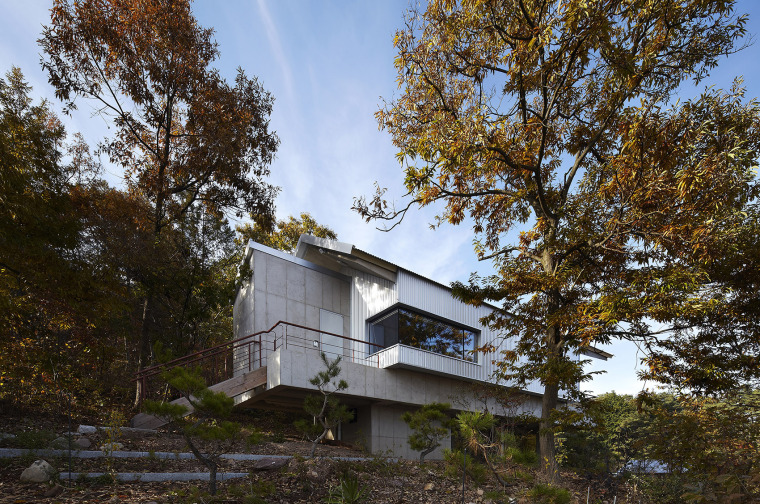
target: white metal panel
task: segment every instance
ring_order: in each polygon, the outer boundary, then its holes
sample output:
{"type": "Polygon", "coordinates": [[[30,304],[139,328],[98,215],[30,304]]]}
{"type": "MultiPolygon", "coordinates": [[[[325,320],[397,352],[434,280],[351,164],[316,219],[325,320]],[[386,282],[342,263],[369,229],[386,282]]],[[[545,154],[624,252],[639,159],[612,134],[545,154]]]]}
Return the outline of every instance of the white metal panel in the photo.
{"type": "Polygon", "coordinates": [[[471,380],[483,380],[482,373],[482,366],[478,364],[416,348],[398,344],[382,351],[379,356],[379,367],[383,368],[402,367],[416,368],[437,374],[441,374],[471,380]]]}
{"type": "MultiPolygon", "coordinates": [[[[364,272],[353,270],[351,272],[353,279],[351,289],[351,338],[362,341],[369,341],[366,320],[376,314],[398,302],[397,285],[392,282],[364,272]]],[[[352,342],[353,350],[359,352],[368,352],[367,346],[352,342]]]]}
{"type": "MultiPolygon", "coordinates": [[[[497,369],[493,362],[499,360],[501,350],[508,350],[513,348],[513,339],[501,333],[492,330],[481,323],[480,319],[491,313],[492,308],[482,305],[478,307],[465,304],[451,296],[451,290],[441,285],[401,269],[398,272],[398,301],[403,304],[476,329],[480,331],[479,345],[490,343],[498,346],[497,352],[485,355],[479,354],[477,371],[467,371],[467,377],[485,381],[495,381],[490,378],[497,369]],[[474,372],[478,376],[469,376],[474,372]]],[[[537,382],[528,385],[525,389],[531,392],[543,393],[543,387],[537,382]]],[[[467,365],[473,365],[465,361],[458,361],[464,363],[458,368],[450,364],[446,369],[470,369],[467,365]]],[[[412,353],[401,351],[400,359],[408,354],[411,358],[412,353]]],[[[457,371],[452,373],[454,375],[458,375],[457,371]]]]}
{"type": "MultiPolygon", "coordinates": [[[[323,309],[320,309],[320,330],[342,336],[343,334],[343,315],[323,309]]],[[[343,339],[337,336],[326,334],[322,334],[320,338],[321,340],[321,346],[320,350],[330,359],[334,359],[343,354],[343,339]]]]}
{"type": "MultiPolygon", "coordinates": [[[[400,269],[398,273],[398,292],[399,302],[429,313],[479,330],[480,336],[479,345],[494,343],[505,349],[511,348],[511,342],[507,340],[502,341],[503,337],[482,324],[479,320],[488,315],[491,311],[490,307],[468,305],[454,298],[451,294],[451,290],[436,283],[400,269]]],[[[477,377],[473,378],[480,380],[488,380],[495,370],[492,361],[498,358],[498,354],[491,354],[487,355],[479,354],[478,358],[477,377]]],[[[467,361],[460,361],[470,365],[467,361]]]]}

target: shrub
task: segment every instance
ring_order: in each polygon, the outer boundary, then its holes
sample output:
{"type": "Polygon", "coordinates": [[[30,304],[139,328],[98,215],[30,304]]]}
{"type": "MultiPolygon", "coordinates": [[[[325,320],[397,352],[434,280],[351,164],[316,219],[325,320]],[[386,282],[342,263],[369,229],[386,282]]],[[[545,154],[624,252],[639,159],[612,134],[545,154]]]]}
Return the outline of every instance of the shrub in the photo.
{"type": "Polygon", "coordinates": [[[446,411],[451,407],[449,403],[431,403],[424,405],[413,413],[408,411],[402,415],[402,419],[413,431],[408,439],[408,443],[411,449],[420,452],[420,462],[424,462],[424,457],[440,446],[440,441],[449,435],[449,429],[452,423],[451,419],[447,416],[446,411]]]}
{"type": "MultiPolygon", "coordinates": [[[[445,474],[446,476],[453,479],[461,479],[463,463],[463,455],[461,451],[457,450],[449,450],[444,450],[445,474]]],[[[467,453],[464,464],[466,469],[466,473],[470,480],[477,484],[482,484],[486,481],[488,470],[485,465],[478,462],[467,453]]]]}
{"type": "Polygon", "coordinates": [[[531,489],[525,495],[530,498],[532,502],[543,504],[569,504],[571,500],[571,495],[568,490],[551,485],[538,484],[531,489]]]}
{"type": "Polygon", "coordinates": [[[314,456],[317,444],[327,435],[329,431],[337,427],[340,423],[349,421],[354,417],[345,405],[341,404],[334,394],[348,388],[346,380],[336,380],[342,370],[339,366],[341,356],[333,360],[328,359],[325,353],[320,353],[325,368],[308,381],[319,390],[320,394],[307,396],[304,402],[304,410],[314,418],[314,422],[304,419],[296,421],[294,426],[312,442],[311,456],[314,456]]]}
{"type": "Polygon", "coordinates": [[[341,480],[339,485],[330,490],[329,495],[325,501],[328,504],[357,504],[365,501],[367,497],[368,492],[367,488],[361,485],[357,477],[352,474],[346,474],[341,480]]]}

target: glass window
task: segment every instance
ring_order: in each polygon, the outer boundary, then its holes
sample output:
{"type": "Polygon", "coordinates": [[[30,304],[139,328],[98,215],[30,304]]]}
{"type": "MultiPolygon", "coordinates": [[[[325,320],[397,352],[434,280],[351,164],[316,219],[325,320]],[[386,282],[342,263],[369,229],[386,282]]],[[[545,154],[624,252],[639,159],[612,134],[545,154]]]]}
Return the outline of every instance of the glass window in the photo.
{"type": "MultiPolygon", "coordinates": [[[[477,332],[420,314],[405,308],[398,308],[370,322],[370,341],[385,348],[399,343],[404,345],[474,362],[476,361],[476,355],[474,351],[477,343],[477,332]]],[[[371,347],[372,352],[377,351],[379,347],[371,347]]]]}

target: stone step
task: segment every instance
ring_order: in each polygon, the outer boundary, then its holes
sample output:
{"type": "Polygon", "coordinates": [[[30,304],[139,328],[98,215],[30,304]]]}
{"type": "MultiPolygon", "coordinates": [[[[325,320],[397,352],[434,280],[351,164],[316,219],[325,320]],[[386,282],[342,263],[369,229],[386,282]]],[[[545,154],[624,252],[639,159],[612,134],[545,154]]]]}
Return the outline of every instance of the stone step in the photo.
{"type": "MultiPolygon", "coordinates": [[[[208,472],[182,472],[178,473],[116,473],[112,475],[119,481],[126,482],[151,482],[174,481],[208,481],[210,476],[208,472]]],[[[60,472],[59,477],[60,481],[76,481],[80,478],[97,478],[110,474],[99,472],[88,473],[70,472],[60,472]]],[[[250,473],[229,472],[231,473],[218,472],[216,476],[216,481],[223,481],[248,477],[250,473]]]]}
{"type": "MultiPolygon", "coordinates": [[[[267,380],[267,368],[264,366],[248,373],[243,374],[213,385],[208,388],[215,392],[222,392],[234,399],[245,394],[249,394],[255,390],[262,387],[266,388],[267,380]]],[[[142,429],[155,429],[168,423],[163,419],[152,415],[140,413],[131,418],[131,428],[142,429]]],[[[172,404],[180,404],[184,406],[188,409],[188,415],[194,410],[185,397],[172,401],[172,404]]],[[[237,405],[241,401],[235,401],[237,405]]]]}

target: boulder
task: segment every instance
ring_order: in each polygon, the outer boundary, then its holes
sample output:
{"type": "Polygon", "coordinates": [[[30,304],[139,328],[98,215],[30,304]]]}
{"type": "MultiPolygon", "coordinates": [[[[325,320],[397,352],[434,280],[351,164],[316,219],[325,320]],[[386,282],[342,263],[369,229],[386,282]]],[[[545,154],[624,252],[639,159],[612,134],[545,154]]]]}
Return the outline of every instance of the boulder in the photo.
{"type": "Polygon", "coordinates": [[[97,428],[93,426],[81,425],[78,428],[77,432],[80,434],[94,434],[97,432],[97,428]]]}
{"type": "Polygon", "coordinates": [[[289,460],[284,458],[264,458],[255,461],[252,467],[252,471],[263,471],[279,469],[289,464],[289,460]]]}
{"type": "Polygon", "coordinates": [[[99,449],[105,453],[110,453],[114,451],[118,451],[123,449],[123,444],[121,443],[116,442],[112,443],[104,443],[99,449]]]}
{"type": "Polygon", "coordinates": [[[36,460],[33,464],[22,472],[20,479],[22,482],[31,483],[42,483],[50,481],[51,477],[57,472],[50,464],[43,460],[36,460]]]}
{"type": "Polygon", "coordinates": [[[47,490],[43,495],[48,498],[57,497],[63,493],[65,489],[59,484],[57,484],[47,490]]]}
{"type": "MultiPolygon", "coordinates": [[[[69,437],[60,436],[55,439],[51,442],[51,447],[55,449],[59,449],[64,450],[69,449],[71,442],[71,438],[69,437]]],[[[73,448],[73,445],[70,446],[73,448]]]]}
{"type": "Polygon", "coordinates": [[[86,450],[91,447],[92,443],[87,437],[80,437],[73,442],[73,447],[78,450],[86,450]]]}

